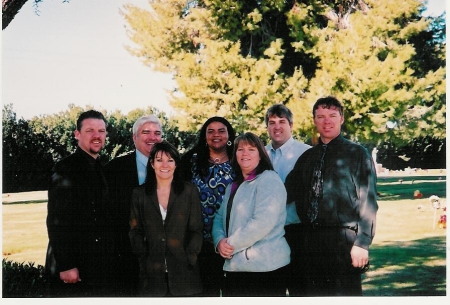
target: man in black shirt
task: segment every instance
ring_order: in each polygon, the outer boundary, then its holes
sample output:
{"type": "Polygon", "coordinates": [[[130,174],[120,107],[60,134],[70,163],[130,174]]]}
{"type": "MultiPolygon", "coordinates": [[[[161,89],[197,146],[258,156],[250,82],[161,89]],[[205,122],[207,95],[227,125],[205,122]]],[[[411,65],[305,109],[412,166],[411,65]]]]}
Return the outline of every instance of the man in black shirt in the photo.
{"type": "Polygon", "coordinates": [[[301,252],[302,270],[306,279],[307,296],[315,296],[362,295],[361,274],[369,265],[369,247],[375,234],[377,206],[376,187],[376,174],[373,160],[365,148],[344,138],[341,134],[341,126],[344,121],[343,106],[335,97],[319,98],[313,107],[314,123],[320,135],[319,143],[301,155],[285,181],[288,197],[287,202],[295,201],[297,212],[302,224],[301,252]]]}
{"type": "Polygon", "coordinates": [[[111,236],[108,217],[107,194],[108,190],[99,159],[99,154],[105,143],[106,135],[106,121],[102,113],[90,109],[79,116],[74,134],[78,142],[78,147],[74,153],[56,163],[51,173],[48,195],[48,213],[46,222],[47,226],[49,241],[45,266],[46,271],[52,280],[51,296],[77,296],[81,297],[98,296],[108,295],[109,283],[112,276],[111,271],[114,267],[110,265],[110,256],[108,252],[111,247],[111,236]]]}

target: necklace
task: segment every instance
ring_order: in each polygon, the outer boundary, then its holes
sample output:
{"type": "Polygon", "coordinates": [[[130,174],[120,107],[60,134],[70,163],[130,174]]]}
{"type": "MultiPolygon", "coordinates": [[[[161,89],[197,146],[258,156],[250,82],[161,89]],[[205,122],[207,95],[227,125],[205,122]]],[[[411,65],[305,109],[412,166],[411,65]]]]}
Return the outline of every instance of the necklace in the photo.
{"type": "Polygon", "coordinates": [[[225,154],[218,158],[213,158],[215,159],[210,158],[210,162],[211,161],[215,164],[219,164],[224,157],[228,155],[227,154],[226,152],[225,154]]]}

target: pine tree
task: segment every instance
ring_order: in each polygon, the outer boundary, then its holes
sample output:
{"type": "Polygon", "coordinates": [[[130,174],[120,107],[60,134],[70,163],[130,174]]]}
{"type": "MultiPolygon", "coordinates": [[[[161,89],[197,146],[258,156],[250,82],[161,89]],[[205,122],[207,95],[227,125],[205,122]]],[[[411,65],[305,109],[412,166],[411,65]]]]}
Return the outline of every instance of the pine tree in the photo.
{"type": "Polygon", "coordinates": [[[389,137],[399,143],[407,143],[410,139],[432,133],[438,138],[445,138],[445,42],[425,41],[434,52],[434,65],[427,66],[417,54],[423,54],[419,48],[427,37],[424,33],[430,33],[431,20],[420,16],[425,4],[417,0],[402,0],[402,5],[390,0],[344,0],[328,1],[306,0],[298,1],[276,0],[257,1],[209,0],[156,0],[150,2],[151,10],[126,5],[124,15],[130,27],[129,35],[137,46],[129,51],[155,70],[173,73],[179,87],[172,93],[171,104],[178,112],[178,121],[182,129],[197,130],[208,117],[215,115],[226,116],[238,132],[251,131],[265,137],[264,112],[273,103],[285,103],[294,113],[294,129],[298,138],[305,140],[315,136],[311,111],[313,103],[320,97],[334,95],[344,103],[346,120],[344,134],[356,141],[377,144],[389,137]],[[390,131],[386,126],[387,121],[395,121],[397,127],[390,131]]]}

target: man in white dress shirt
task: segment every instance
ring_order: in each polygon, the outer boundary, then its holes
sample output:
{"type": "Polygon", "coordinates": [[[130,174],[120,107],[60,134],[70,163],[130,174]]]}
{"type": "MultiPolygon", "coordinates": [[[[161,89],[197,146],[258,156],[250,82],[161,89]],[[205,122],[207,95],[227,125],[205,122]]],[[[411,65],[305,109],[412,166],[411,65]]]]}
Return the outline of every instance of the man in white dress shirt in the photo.
{"type": "MultiPolygon", "coordinates": [[[[265,147],[275,170],[278,174],[284,183],[287,176],[293,168],[298,158],[311,146],[296,140],[292,137],[293,119],[293,115],[289,108],[282,104],[274,104],[266,111],[265,122],[271,142],[265,147]]],[[[292,275],[288,277],[288,281],[287,286],[290,296],[299,296],[303,295],[302,290],[302,283],[298,281],[298,274],[296,282],[292,280],[296,271],[296,263],[297,261],[296,252],[298,236],[301,232],[299,226],[295,226],[301,222],[297,214],[294,202],[287,203],[287,216],[285,224],[285,237],[291,249],[291,262],[289,266],[289,271],[292,275]]]]}

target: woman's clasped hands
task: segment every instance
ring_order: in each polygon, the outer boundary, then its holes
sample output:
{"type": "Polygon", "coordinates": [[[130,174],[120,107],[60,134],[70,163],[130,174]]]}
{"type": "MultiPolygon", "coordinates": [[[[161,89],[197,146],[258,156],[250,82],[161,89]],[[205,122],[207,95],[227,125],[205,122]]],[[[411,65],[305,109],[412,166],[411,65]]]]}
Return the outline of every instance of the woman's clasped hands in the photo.
{"type": "Polygon", "coordinates": [[[231,259],[234,249],[235,248],[227,243],[228,239],[229,238],[224,238],[220,240],[217,247],[220,255],[224,258],[227,259],[231,259]]]}

